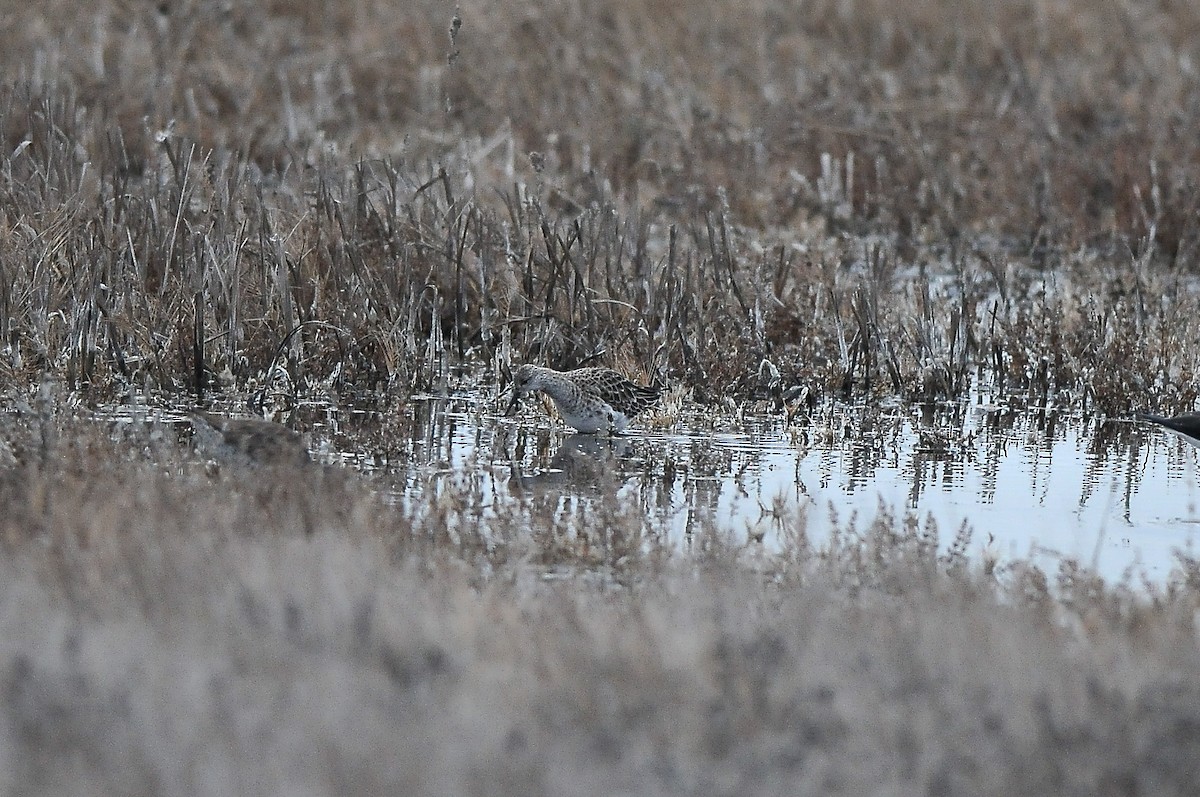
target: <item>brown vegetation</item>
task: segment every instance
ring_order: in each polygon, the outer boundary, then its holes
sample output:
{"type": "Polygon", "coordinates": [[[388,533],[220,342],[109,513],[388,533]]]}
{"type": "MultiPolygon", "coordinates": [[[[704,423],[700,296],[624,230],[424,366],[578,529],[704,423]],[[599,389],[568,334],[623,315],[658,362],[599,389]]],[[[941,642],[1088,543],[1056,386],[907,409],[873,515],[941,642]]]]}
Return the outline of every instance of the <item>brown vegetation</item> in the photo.
{"type": "Polygon", "coordinates": [[[568,367],[598,356],[719,394],[773,395],[797,385],[822,393],[959,399],[976,377],[1009,391],[1125,412],[1152,388],[1165,409],[1191,405],[1197,357],[1177,342],[1198,339],[1194,275],[1198,236],[1195,71],[1200,14],[1190,4],[905,2],[757,3],[731,11],[718,4],[462,3],[456,16],[442,3],[320,5],[186,2],[28,5],[6,14],[0,61],[11,80],[0,92],[0,257],[6,373],[22,385],[47,370],[102,397],[129,383],[178,391],[217,378],[236,393],[251,391],[285,365],[294,385],[328,383],[342,391],[407,390],[437,381],[449,361],[506,369],[517,359],[568,367]]]}
{"type": "MultiPolygon", "coordinates": [[[[1191,408],[1199,369],[1200,7],[1191,2],[910,0],[539,2],[164,2],[46,0],[0,12],[0,541],[0,791],[13,793],[714,794],[1197,794],[1200,663],[1196,635],[1200,566],[1186,554],[1171,585],[1105,584],[1069,563],[1050,577],[1028,562],[974,563],[907,517],[846,525],[820,545],[807,540],[802,515],[778,514],[772,546],[745,545],[702,516],[682,549],[639,507],[622,503],[603,465],[586,496],[495,491],[469,472],[422,484],[411,503],[387,501],[387,484],[347,469],[212,468],[192,457],[173,426],[83,424],[52,402],[192,402],[200,392],[268,405],[316,395],[345,404],[445,387],[460,366],[492,390],[516,363],[617,365],[699,398],[962,400],[975,383],[1012,403],[1097,408],[1103,413],[1191,408]]],[[[364,436],[403,454],[406,419],[392,411],[364,436]]]]}
{"type": "Polygon", "coordinates": [[[1192,794],[1200,784],[1194,729],[1200,718],[1200,671],[1195,624],[1200,576],[1195,560],[1180,559],[1180,579],[1173,587],[1110,587],[1069,564],[1052,577],[1024,562],[976,565],[963,558],[965,538],[940,546],[934,529],[884,515],[867,525],[846,524],[821,545],[808,542],[801,518],[782,518],[769,547],[735,542],[708,521],[696,527],[690,553],[641,533],[646,520],[604,489],[552,513],[522,494],[478,496],[469,481],[445,484],[405,510],[384,500],[365,478],[337,469],[306,476],[271,470],[206,473],[161,427],[132,424],[102,435],[97,426],[44,420],[6,434],[19,463],[0,470],[3,556],[0,561],[1,789],[12,793],[639,794],[928,793],[1015,794],[1192,794]]]}

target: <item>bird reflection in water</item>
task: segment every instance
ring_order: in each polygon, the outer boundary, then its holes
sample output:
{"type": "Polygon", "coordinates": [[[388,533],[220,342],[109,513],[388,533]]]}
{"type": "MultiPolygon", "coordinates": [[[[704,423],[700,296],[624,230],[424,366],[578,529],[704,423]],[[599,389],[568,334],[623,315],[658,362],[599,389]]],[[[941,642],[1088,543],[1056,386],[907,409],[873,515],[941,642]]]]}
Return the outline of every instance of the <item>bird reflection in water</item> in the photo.
{"type": "Polygon", "coordinates": [[[571,434],[563,437],[561,443],[545,465],[528,472],[523,472],[517,459],[512,460],[512,485],[518,490],[534,490],[568,486],[575,489],[596,489],[605,484],[611,484],[614,476],[619,473],[621,460],[629,456],[630,442],[628,438],[609,438],[587,434],[571,434]]]}

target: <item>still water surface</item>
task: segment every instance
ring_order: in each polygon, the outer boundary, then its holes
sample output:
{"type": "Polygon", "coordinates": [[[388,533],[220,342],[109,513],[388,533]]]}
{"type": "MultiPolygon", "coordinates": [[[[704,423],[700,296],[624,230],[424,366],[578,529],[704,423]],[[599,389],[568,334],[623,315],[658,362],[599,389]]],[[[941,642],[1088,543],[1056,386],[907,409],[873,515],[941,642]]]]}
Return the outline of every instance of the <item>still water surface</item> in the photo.
{"type": "Polygon", "coordinates": [[[817,544],[833,525],[855,517],[860,530],[885,507],[897,516],[913,513],[922,524],[933,519],[946,546],[965,521],[974,530],[969,553],[1032,558],[1053,571],[1062,558],[1071,558],[1112,581],[1127,576],[1162,583],[1171,575],[1176,550],[1189,551],[1200,524],[1195,451],[1162,431],[1129,422],[1046,410],[1021,412],[983,403],[930,409],[899,406],[890,409],[832,406],[809,418],[787,420],[783,414],[683,421],[664,431],[635,427],[618,440],[570,434],[533,406],[512,419],[495,414],[496,402],[481,397],[418,397],[405,408],[411,432],[399,450],[390,443],[383,452],[345,452],[346,464],[394,474],[397,501],[415,500],[420,492],[469,476],[494,495],[535,494],[564,503],[588,499],[600,484],[655,518],[655,525],[685,546],[696,519],[709,517],[741,539],[762,535],[763,545],[782,545],[772,521],[777,512],[804,512],[810,538],[817,544]]]}

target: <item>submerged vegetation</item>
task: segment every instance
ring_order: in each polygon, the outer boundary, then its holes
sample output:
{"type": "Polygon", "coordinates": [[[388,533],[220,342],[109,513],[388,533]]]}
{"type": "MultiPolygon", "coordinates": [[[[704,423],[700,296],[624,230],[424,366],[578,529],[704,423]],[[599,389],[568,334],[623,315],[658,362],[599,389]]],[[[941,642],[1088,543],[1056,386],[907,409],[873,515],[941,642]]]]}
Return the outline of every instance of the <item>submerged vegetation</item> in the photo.
{"type": "Polygon", "coordinates": [[[818,0],[808,3],[517,2],[69,2],[50,0],[0,14],[0,546],[0,790],[7,793],[724,794],[797,793],[1063,794],[1198,793],[1200,563],[1186,550],[1167,584],[1109,584],[1069,560],[1053,573],[1024,560],[968,559],[969,526],[950,540],[914,517],[853,518],[810,540],[802,511],[771,509],[769,529],[746,533],[697,513],[683,546],[668,539],[653,511],[619,496],[620,474],[590,451],[575,452],[581,492],[549,479],[403,476],[417,487],[397,501],[388,475],[342,467],[281,468],[205,463],[161,409],[184,406],[375,408],[370,429],[328,428],[373,456],[403,458],[418,429],[401,410],[419,394],[442,394],[465,378],[495,396],[519,363],[609,366],[670,390],[655,427],[700,408],[769,408],[800,430],[830,400],[964,402],[974,389],[1010,407],[1051,405],[1115,416],[1194,407],[1200,336],[1200,9],[1193,3],[818,0]],[[86,420],[91,408],[128,402],[128,422],[86,420]]]}

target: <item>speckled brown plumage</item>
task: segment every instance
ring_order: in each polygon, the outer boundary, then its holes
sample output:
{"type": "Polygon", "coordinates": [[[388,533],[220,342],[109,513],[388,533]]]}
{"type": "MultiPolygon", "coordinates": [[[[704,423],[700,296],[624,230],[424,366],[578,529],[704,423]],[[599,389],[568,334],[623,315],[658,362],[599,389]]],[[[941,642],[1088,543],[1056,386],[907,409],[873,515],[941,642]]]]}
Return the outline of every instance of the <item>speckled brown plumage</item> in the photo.
{"type": "Polygon", "coordinates": [[[194,410],[191,415],[197,445],[207,455],[224,462],[246,466],[286,466],[297,467],[309,464],[310,460],[304,436],[278,423],[260,419],[234,419],[194,410]]]}
{"type": "Polygon", "coordinates": [[[515,374],[512,397],[508,408],[510,413],[521,397],[536,391],[544,392],[552,398],[564,420],[576,430],[586,433],[600,432],[619,433],[625,429],[630,420],[657,402],[661,393],[660,388],[638,385],[609,368],[591,367],[562,372],[528,364],[520,366],[515,374]]]}

